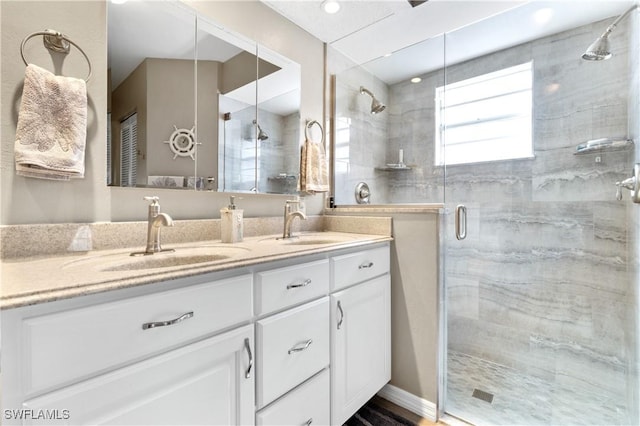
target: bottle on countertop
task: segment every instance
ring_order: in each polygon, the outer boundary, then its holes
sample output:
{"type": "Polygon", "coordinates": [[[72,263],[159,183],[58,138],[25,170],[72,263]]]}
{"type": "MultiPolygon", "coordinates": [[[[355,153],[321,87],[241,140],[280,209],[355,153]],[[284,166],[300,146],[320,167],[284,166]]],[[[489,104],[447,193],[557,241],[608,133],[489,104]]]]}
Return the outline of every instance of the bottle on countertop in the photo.
{"type": "Polygon", "coordinates": [[[243,241],[243,210],[236,208],[234,196],[230,196],[230,203],[227,207],[220,210],[221,218],[221,241],[224,243],[234,243],[243,241]]]}

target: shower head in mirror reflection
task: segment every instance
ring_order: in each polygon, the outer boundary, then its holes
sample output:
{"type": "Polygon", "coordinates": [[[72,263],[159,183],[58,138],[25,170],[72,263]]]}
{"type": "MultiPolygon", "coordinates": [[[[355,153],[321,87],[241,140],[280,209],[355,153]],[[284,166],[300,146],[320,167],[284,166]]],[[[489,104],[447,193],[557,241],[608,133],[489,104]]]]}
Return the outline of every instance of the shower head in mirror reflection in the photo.
{"type": "Polygon", "coordinates": [[[600,36],[590,45],[582,56],[582,59],[590,61],[600,61],[609,59],[612,55],[610,45],[609,36],[621,21],[633,10],[637,9],[638,5],[634,5],[617,18],[615,20],[612,24],[608,26],[604,33],[600,36]]]}
{"type": "Polygon", "coordinates": [[[382,112],[386,107],[386,105],[381,102],[374,96],[372,92],[365,88],[366,87],[361,86],[360,89],[360,94],[365,94],[369,95],[372,99],[371,107],[370,110],[371,114],[376,114],[382,112]]]}
{"type": "Polygon", "coordinates": [[[269,137],[267,133],[263,131],[263,130],[259,124],[258,125],[257,120],[253,120],[253,125],[254,123],[257,127],[258,132],[257,135],[257,139],[261,141],[267,140],[269,137]]]}

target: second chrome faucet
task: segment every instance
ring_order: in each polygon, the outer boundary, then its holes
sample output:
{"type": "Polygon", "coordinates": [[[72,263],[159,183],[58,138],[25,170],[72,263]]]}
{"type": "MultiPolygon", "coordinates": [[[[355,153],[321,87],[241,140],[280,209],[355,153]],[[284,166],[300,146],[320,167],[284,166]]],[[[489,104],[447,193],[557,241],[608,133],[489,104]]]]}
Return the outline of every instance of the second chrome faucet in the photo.
{"type": "Polygon", "coordinates": [[[306,220],[306,216],[303,212],[299,210],[300,202],[299,200],[286,200],[284,208],[284,226],[282,239],[292,238],[291,231],[291,225],[296,216],[302,220],[306,220]],[[296,210],[292,211],[292,205],[296,205],[298,207],[296,210]]]}
{"type": "Polygon", "coordinates": [[[172,249],[162,249],[161,245],[160,232],[161,228],[173,226],[173,220],[167,213],[160,213],[160,209],[159,198],[156,196],[148,196],[143,198],[151,203],[149,204],[148,215],[147,238],[146,248],[144,252],[136,252],[131,254],[132,256],[139,255],[148,255],[160,252],[175,251],[172,249]]]}

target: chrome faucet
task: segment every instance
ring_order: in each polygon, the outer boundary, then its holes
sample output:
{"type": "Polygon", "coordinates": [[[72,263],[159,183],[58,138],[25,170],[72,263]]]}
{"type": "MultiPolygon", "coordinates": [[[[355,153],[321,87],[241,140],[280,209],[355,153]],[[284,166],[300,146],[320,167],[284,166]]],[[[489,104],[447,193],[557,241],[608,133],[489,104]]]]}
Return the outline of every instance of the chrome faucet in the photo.
{"type": "Polygon", "coordinates": [[[291,225],[296,216],[302,220],[306,220],[306,215],[302,211],[298,210],[292,211],[291,205],[295,204],[299,206],[300,202],[299,200],[285,200],[284,215],[284,227],[282,239],[292,238],[291,233],[291,225]]]}
{"type": "Polygon", "coordinates": [[[167,213],[160,213],[159,197],[155,196],[144,197],[145,200],[150,201],[148,213],[148,225],[146,250],[142,253],[133,253],[133,255],[138,254],[144,254],[146,255],[164,251],[175,251],[172,249],[162,249],[160,239],[160,231],[162,226],[173,226],[173,220],[167,213]]]}

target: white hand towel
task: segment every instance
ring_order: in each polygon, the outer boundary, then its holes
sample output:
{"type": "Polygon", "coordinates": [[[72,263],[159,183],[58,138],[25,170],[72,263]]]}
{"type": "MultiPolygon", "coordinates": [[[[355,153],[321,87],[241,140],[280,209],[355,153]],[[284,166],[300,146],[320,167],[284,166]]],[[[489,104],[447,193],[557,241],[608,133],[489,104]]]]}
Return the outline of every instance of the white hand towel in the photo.
{"type": "Polygon", "coordinates": [[[301,150],[300,176],[299,179],[299,190],[311,194],[319,192],[329,192],[327,163],[324,148],[321,143],[316,143],[310,140],[306,140],[301,150]]]}
{"type": "Polygon", "coordinates": [[[46,70],[29,63],[26,69],[23,93],[19,112],[14,149],[16,169],[18,175],[44,179],[65,180],[84,177],[84,163],[86,139],[87,113],[87,105],[86,84],[84,80],[69,77],[57,76],[46,70]]]}

